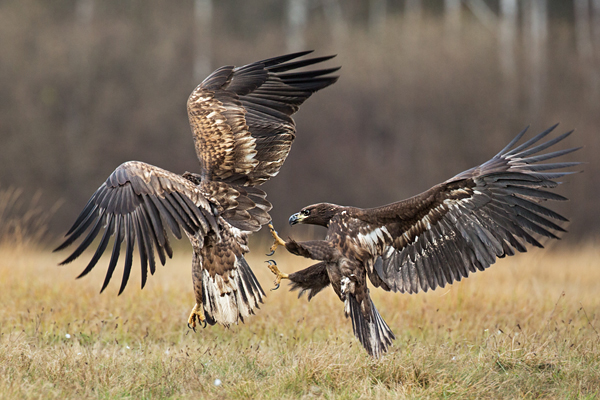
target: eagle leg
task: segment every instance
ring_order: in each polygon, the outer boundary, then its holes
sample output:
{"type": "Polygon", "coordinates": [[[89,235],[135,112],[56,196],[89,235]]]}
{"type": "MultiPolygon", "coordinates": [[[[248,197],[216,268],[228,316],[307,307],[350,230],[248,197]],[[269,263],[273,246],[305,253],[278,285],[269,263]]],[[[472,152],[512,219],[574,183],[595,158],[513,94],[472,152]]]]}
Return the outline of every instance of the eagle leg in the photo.
{"type": "Polygon", "coordinates": [[[268,225],[270,232],[274,239],[274,243],[273,244],[270,248],[270,252],[265,255],[269,256],[272,256],[278,246],[285,246],[286,242],[282,239],[280,237],[277,232],[274,228],[271,222],[268,225]]]}
{"type": "Polygon", "coordinates": [[[271,272],[276,275],[275,282],[274,280],[275,287],[270,290],[275,290],[279,288],[280,287],[280,283],[282,279],[289,279],[289,275],[280,271],[279,270],[275,261],[273,260],[269,260],[265,262],[269,263],[268,264],[268,268],[272,271],[271,272]]]}
{"type": "Polygon", "coordinates": [[[196,303],[192,310],[188,319],[188,328],[193,329],[194,332],[196,332],[196,318],[200,324],[203,324],[203,328],[207,327],[207,323],[203,313],[202,308],[198,303],[196,303]]]}

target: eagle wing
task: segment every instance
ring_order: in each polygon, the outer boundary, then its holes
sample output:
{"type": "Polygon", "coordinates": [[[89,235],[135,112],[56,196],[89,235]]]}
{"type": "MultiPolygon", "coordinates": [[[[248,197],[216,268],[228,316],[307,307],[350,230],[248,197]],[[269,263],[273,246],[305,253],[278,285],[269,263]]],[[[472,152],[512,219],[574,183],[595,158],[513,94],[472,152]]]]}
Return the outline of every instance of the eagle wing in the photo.
{"type": "Polygon", "coordinates": [[[101,292],[105,289],[113,274],[120,253],[121,243],[126,243],[125,267],[119,294],[123,291],[129,279],[132,263],[134,243],[137,243],[141,263],[142,289],[146,283],[148,266],[152,275],[155,271],[155,249],[162,264],[166,261],[165,254],[172,258],[172,251],[168,240],[166,224],[177,239],[181,238],[181,228],[190,235],[206,236],[210,235],[219,236],[219,231],[215,216],[216,211],[197,185],[181,176],[145,163],[133,161],[121,164],[94,193],[67,234],[64,242],[53,251],[62,250],[71,244],[89,229],[88,233],[76,249],[61,265],[69,263],[78,257],[94,241],[103,227],[104,232],[96,251],[86,268],[78,277],[82,277],[92,270],[106,249],[111,235],[115,237],[109,266],[101,292]]]}
{"type": "Polygon", "coordinates": [[[311,94],[336,82],[339,77],[327,75],[339,69],[333,68],[299,72],[294,70],[331,59],[333,55],[297,61],[290,61],[311,52],[300,52],[256,62],[242,67],[225,66],[218,69],[209,76],[193,91],[188,100],[188,115],[194,138],[197,155],[200,161],[203,180],[220,181],[246,186],[257,186],[277,174],[288,154],[295,136],[295,123],[291,117],[311,94]]]}
{"type": "Polygon", "coordinates": [[[469,272],[486,269],[498,258],[526,251],[526,243],[538,247],[543,247],[536,237],[558,238],[556,233],[566,231],[554,221],[565,222],[566,218],[539,203],[549,200],[568,200],[560,195],[544,189],[557,187],[556,179],[573,172],[554,171],[581,164],[577,162],[562,162],[540,163],[573,152],[579,148],[564,149],[544,154],[538,154],[566,138],[572,131],[540,144],[535,145],[554,129],[556,125],[514,148],[527,129],[523,131],[492,159],[479,166],[463,172],[415,197],[375,209],[365,210],[362,219],[368,222],[356,225],[356,243],[372,257],[366,262],[369,275],[374,284],[388,290],[413,293],[441,287],[468,276],[469,272]]]}

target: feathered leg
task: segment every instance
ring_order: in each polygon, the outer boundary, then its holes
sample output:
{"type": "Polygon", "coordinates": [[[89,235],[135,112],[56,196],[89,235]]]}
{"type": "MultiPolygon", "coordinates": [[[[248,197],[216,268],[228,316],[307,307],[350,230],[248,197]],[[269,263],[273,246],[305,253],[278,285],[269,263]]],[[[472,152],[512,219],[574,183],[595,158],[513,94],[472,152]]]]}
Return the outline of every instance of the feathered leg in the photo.
{"type": "Polygon", "coordinates": [[[290,291],[296,290],[300,290],[298,297],[302,296],[306,291],[309,300],[326,287],[331,284],[327,270],[328,263],[324,262],[320,262],[304,269],[290,274],[288,278],[291,283],[290,291]]]}
{"type": "Polygon", "coordinates": [[[201,266],[201,260],[195,249],[194,250],[192,265],[192,278],[196,301],[195,305],[192,310],[188,319],[188,327],[191,329],[196,330],[196,321],[206,327],[207,323],[204,313],[204,309],[202,301],[203,295],[202,273],[201,266]]]}
{"type": "Polygon", "coordinates": [[[291,283],[290,291],[300,290],[299,297],[306,292],[308,293],[308,300],[309,300],[326,287],[330,285],[330,281],[327,271],[327,262],[321,262],[299,271],[289,274],[290,275],[280,272],[274,260],[268,260],[269,268],[276,276],[275,283],[276,287],[270,290],[275,290],[279,288],[282,279],[288,279],[291,283]]]}

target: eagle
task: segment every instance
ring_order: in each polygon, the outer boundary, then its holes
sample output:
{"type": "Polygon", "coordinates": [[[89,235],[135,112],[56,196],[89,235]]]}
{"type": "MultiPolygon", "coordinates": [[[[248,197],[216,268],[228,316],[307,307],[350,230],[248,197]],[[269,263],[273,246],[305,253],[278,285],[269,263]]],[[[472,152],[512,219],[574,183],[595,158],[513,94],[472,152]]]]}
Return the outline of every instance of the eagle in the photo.
{"type": "Polygon", "coordinates": [[[557,233],[566,231],[558,224],[568,219],[542,204],[546,200],[568,200],[559,194],[549,191],[559,184],[556,179],[575,172],[556,171],[581,164],[577,162],[557,162],[552,160],[579,149],[572,148],[539,154],[571,135],[571,131],[539,144],[558,124],[515,147],[528,129],[523,130],[498,154],[483,164],[463,172],[411,198],[379,207],[366,209],[323,203],[306,206],[289,218],[290,225],[302,223],[327,227],[326,240],[297,241],[281,239],[270,223],[269,227],[275,240],[269,255],[281,244],[292,254],[319,261],[310,267],[288,275],[280,271],[273,260],[269,260],[269,267],[276,277],[275,284],[277,289],[282,279],[291,280],[291,290],[300,290],[300,295],[307,293],[309,300],[330,284],[344,305],[345,316],[351,318],[354,334],[369,354],[377,358],[387,351],[395,336],[375,307],[370,297],[367,282],[386,291],[414,293],[436,289],[488,268],[499,258],[527,251],[527,244],[541,248],[540,237],[558,239],[557,233]]]}
{"type": "Polygon", "coordinates": [[[123,243],[125,247],[124,267],[119,294],[123,292],[130,276],[135,245],[138,251],[141,267],[141,289],[145,286],[149,270],[152,275],[156,270],[155,253],[163,266],[172,253],[166,228],[179,240],[185,232],[192,245],[192,282],[196,301],[188,319],[188,327],[195,329],[197,323],[231,325],[255,313],[265,294],[243,255],[249,252],[248,236],[270,221],[271,204],[266,199],[266,193],[257,187],[278,173],[289,152],[296,133],[294,121],[291,117],[312,94],[335,83],[338,77],[331,74],[340,68],[311,69],[302,68],[328,61],[335,56],[301,58],[312,51],[305,51],[267,59],[239,67],[224,66],[216,70],[194,89],[187,101],[188,116],[200,165],[199,173],[186,172],[180,175],[143,162],[129,161],[118,166],[92,196],[68,232],[64,242],[53,251],[64,249],[88,232],[73,252],[60,265],[72,262],[86,250],[103,229],[103,234],[90,261],[78,278],[85,276],[94,268],[114,235],[111,257],[100,293],[106,288],[114,273],[123,243]]]}

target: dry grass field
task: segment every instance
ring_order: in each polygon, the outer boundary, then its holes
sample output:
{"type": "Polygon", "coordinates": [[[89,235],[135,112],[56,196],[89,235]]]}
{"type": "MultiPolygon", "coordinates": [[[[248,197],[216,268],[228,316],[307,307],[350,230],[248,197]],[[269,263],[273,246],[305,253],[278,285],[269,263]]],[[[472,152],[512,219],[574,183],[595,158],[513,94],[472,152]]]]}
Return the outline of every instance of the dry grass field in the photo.
{"type": "MultiPolygon", "coordinates": [[[[194,301],[190,276],[190,249],[183,247],[175,248],[175,257],[153,275],[144,291],[139,289],[139,274],[132,277],[125,293],[117,298],[118,278],[101,296],[99,292],[108,260],[84,279],[74,280],[91,255],[63,268],[56,265],[64,256],[34,246],[5,243],[0,246],[0,399],[26,398],[337,398],[600,398],[600,247],[597,243],[573,247],[553,247],[502,260],[485,273],[478,273],[450,287],[412,296],[375,291],[373,296],[378,308],[398,337],[389,353],[380,360],[370,359],[352,335],[350,321],[343,317],[342,305],[329,289],[308,303],[283,287],[271,293],[272,277],[264,264],[267,242],[254,242],[249,260],[268,296],[259,314],[242,324],[226,329],[218,325],[193,332],[186,327],[186,320],[194,301]]],[[[286,273],[308,265],[309,260],[293,258],[280,249],[274,257],[286,273]]]]}

